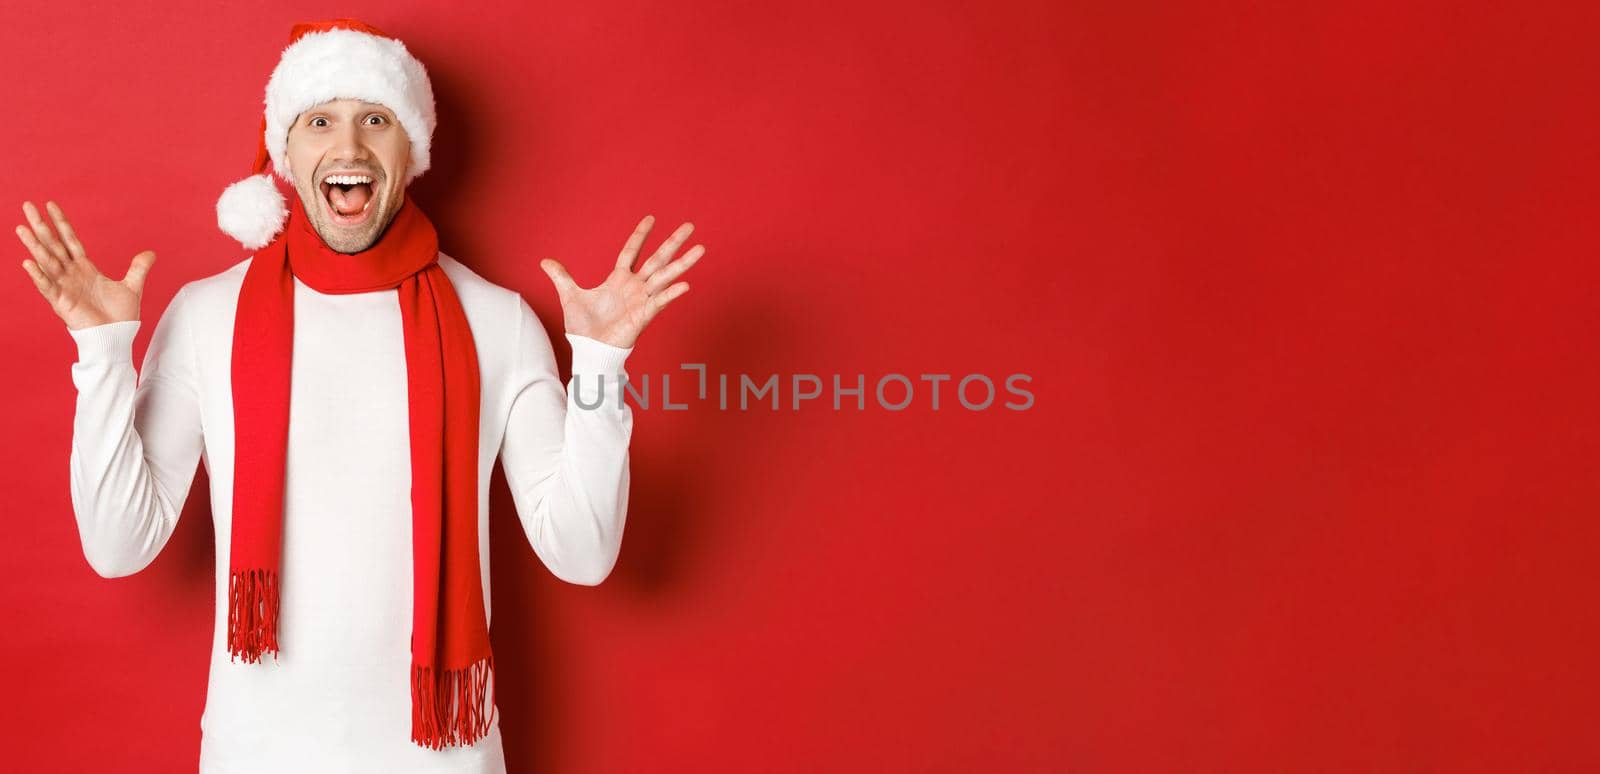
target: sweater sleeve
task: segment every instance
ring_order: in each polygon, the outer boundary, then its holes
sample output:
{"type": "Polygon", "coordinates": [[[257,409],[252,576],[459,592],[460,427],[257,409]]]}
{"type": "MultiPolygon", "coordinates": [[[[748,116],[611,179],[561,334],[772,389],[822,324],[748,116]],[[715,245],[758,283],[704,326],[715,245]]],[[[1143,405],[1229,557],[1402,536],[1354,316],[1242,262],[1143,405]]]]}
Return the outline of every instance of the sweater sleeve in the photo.
{"type": "Polygon", "coordinates": [[[619,348],[588,337],[566,334],[573,348],[572,382],[565,388],[560,380],[550,339],[526,301],[519,296],[517,360],[513,401],[499,454],[521,523],[536,554],[557,577],[573,584],[596,585],[609,576],[620,552],[629,492],[629,447],[632,425],[632,411],[620,398],[625,359],[633,348],[619,348]]]}
{"type": "Polygon", "coordinates": [[[70,370],[77,393],[70,457],[70,491],[81,542],[88,563],[100,576],[112,578],[130,575],[148,566],[173,534],[204,446],[193,344],[184,315],[184,294],[181,289],[155,326],[141,373],[134,372],[131,345],[142,322],[135,319],[68,331],[76,343],[78,358],[70,370]]]}

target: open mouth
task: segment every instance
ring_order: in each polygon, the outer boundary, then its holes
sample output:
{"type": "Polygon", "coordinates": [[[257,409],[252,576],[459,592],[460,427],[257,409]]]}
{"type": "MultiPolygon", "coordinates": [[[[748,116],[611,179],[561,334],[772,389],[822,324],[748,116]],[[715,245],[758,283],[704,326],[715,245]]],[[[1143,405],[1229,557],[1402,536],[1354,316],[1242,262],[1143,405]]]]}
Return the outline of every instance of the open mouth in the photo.
{"type": "Polygon", "coordinates": [[[375,197],[373,176],[359,173],[325,175],[320,185],[328,215],[335,224],[346,226],[360,225],[369,216],[375,197]]]}

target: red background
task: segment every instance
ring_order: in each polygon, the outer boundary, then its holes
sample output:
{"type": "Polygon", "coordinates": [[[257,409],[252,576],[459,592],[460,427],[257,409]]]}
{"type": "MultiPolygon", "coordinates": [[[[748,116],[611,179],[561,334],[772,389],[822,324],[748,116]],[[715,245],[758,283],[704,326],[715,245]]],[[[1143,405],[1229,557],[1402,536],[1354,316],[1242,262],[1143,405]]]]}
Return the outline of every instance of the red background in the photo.
{"type": "MultiPolygon", "coordinates": [[[[563,584],[537,563],[496,472],[492,572],[502,720],[511,771],[1420,771],[1595,770],[1597,505],[1600,501],[1596,278],[1596,13],[1574,4],[1363,3],[1295,10],[1266,3],[506,3],[453,12],[406,2],[189,4],[162,9],[8,4],[0,33],[6,115],[0,126],[0,202],[60,200],[105,272],[119,278],[138,249],[157,249],[136,356],[176,288],[245,256],[213,226],[215,196],[248,169],[265,81],[294,21],[356,14],[403,38],[431,69],[442,110],[433,169],[413,187],[453,256],[531,299],[567,357],[556,299],[536,260],[558,256],[583,283],[596,282],[639,217],[695,222],[708,255],[688,276],[693,288],[644,333],[629,371],[659,374],[691,361],[731,375],[1031,374],[1032,410],[929,408],[832,412],[825,398],[796,411],[636,411],[633,498],[619,567],[599,588],[563,584]]],[[[67,490],[73,343],[27,279],[16,243],[0,304],[14,366],[3,386],[7,488],[0,639],[7,680],[0,729],[12,771],[193,770],[212,622],[212,533],[202,471],[173,541],[147,571],[111,582],[95,575],[81,556],[67,490]]]]}

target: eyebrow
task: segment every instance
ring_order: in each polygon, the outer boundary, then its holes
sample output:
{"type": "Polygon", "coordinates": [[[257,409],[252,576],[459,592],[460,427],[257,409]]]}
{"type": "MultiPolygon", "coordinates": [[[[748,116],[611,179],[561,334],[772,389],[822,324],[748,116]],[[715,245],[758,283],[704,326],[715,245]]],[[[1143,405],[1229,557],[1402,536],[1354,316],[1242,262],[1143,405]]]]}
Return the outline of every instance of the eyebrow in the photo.
{"type": "MultiPolygon", "coordinates": [[[[376,103],[362,102],[355,112],[362,113],[381,112],[393,115],[393,111],[386,106],[376,103]]],[[[320,105],[309,109],[305,113],[306,117],[334,112],[324,106],[320,105]]]]}

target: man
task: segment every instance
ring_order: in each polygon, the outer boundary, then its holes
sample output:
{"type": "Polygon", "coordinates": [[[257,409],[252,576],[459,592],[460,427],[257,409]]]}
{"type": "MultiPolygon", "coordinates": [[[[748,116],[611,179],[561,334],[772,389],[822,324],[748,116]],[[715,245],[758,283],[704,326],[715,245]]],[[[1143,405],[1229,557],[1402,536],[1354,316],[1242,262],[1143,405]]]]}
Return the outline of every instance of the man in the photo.
{"type": "Polygon", "coordinates": [[[120,282],[99,274],[58,205],[46,204],[52,227],[30,202],[17,234],[32,256],[23,267],[69,329],[79,352],[71,374],[78,391],[70,466],[72,502],[87,560],[103,577],[127,576],[149,565],[175,528],[200,458],[210,474],[217,555],[217,616],[200,754],[201,772],[504,772],[489,645],[488,488],[497,452],[524,530],[539,558],[561,579],[588,586],[603,581],[617,560],[626,515],[632,414],[619,397],[624,363],[643,327],[688,286],[678,279],[704,253],[701,245],[673,258],[693,227],[686,223],[635,266],[653,219],[641,221],[603,284],[585,290],[554,260],[540,263],[558,291],[573,353],[571,394],[562,387],[549,338],[525,300],[438,251],[437,235],[404,187],[428,168],[435,107],[427,74],[400,42],[352,19],[297,26],[268,84],[257,173],[270,166],[295,189],[287,204],[268,174],[257,174],[229,187],[218,203],[219,226],[256,252],[222,272],[183,285],[156,326],[140,373],[131,362],[141,294],[155,254],[139,253],[120,282]]]}

